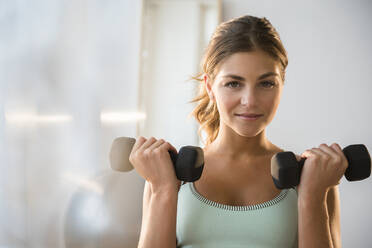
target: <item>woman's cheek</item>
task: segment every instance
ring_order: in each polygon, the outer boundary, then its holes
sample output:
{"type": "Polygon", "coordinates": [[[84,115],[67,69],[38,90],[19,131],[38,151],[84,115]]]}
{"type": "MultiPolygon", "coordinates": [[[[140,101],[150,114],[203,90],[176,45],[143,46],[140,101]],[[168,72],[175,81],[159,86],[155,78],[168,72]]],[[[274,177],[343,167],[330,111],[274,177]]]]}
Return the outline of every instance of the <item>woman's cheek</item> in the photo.
{"type": "Polygon", "coordinates": [[[278,106],[279,102],[277,101],[273,101],[267,106],[268,112],[268,123],[270,123],[274,117],[276,113],[278,106]]]}

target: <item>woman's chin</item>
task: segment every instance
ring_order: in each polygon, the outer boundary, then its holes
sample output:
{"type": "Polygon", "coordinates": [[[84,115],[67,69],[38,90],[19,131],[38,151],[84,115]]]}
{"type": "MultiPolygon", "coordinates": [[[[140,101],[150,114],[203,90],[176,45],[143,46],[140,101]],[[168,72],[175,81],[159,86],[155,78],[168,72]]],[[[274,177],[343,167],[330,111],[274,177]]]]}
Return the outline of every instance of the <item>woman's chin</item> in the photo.
{"type": "Polygon", "coordinates": [[[248,138],[252,138],[257,136],[258,135],[262,132],[262,129],[258,130],[259,129],[242,130],[240,127],[239,130],[235,130],[240,136],[248,138]]]}

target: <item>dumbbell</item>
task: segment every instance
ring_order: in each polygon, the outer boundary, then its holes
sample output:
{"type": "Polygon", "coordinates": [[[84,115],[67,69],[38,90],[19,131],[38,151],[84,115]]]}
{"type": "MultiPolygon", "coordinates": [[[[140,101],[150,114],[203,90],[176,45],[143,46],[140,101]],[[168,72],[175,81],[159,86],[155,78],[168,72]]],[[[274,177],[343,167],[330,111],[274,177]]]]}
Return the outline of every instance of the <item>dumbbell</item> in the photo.
{"type": "MultiPolygon", "coordinates": [[[[174,167],[177,178],[181,181],[188,182],[192,182],[198,180],[201,176],[204,166],[204,155],[203,151],[200,147],[192,146],[184,146],[179,150],[178,154],[174,153],[173,151],[169,151],[170,156],[174,167]]],[[[127,172],[133,169],[133,165],[129,162],[129,157],[133,147],[136,141],[134,138],[126,137],[118,137],[113,141],[109,155],[111,167],[114,170],[118,171],[127,172]]]]}
{"type": "MultiPolygon", "coordinates": [[[[295,155],[293,152],[279,152],[272,157],[271,162],[271,172],[273,180],[275,185],[278,189],[282,189],[291,188],[295,186],[299,185],[300,181],[301,172],[306,158],[303,158],[298,162],[295,155]]],[[[350,145],[344,148],[343,151],[347,159],[348,163],[348,167],[345,172],[345,176],[348,181],[356,181],[365,179],[369,177],[371,173],[371,158],[367,149],[363,144],[356,144],[354,145],[350,145]]]]}

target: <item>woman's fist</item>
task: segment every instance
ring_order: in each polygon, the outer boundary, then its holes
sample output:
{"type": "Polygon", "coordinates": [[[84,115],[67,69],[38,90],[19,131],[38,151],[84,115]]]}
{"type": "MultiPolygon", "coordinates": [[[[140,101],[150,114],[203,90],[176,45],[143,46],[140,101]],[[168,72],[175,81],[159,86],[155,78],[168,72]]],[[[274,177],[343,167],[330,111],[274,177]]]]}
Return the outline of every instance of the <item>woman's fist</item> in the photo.
{"type": "Polygon", "coordinates": [[[146,139],[141,136],[136,141],[132,149],[129,159],[135,169],[139,175],[149,182],[153,189],[164,189],[168,188],[178,189],[180,185],[180,181],[176,177],[174,166],[170,156],[169,151],[172,151],[177,154],[177,150],[171,145],[167,142],[162,139],[157,140],[153,137],[146,139]]]}
{"type": "Polygon", "coordinates": [[[298,187],[298,193],[304,192],[312,194],[316,194],[329,191],[328,189],[336,185],[338,185],[348,166],[347,160],[341,148],[337,143],[334,143],[330,146],[322,144],[317,148],[308,149],[300,155],[306,159],[302,171],[301,176],[300,183],[298,187]]]}

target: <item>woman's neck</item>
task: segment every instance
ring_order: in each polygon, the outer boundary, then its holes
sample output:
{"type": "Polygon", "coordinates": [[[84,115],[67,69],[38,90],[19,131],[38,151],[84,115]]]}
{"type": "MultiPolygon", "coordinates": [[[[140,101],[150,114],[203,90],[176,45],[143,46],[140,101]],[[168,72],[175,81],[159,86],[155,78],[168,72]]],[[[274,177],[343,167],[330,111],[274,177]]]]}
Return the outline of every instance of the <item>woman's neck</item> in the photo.
{"type": "Polygon", "coordinates": [[[216,139],[212,143],[205,147],[205,151],[216,155],[221,156],[227,159],[236,160],[245,160],[245,161],[269,155],[273,152],[280,150],[281,149],[274,145],[267,139],[265,134],[265,130],[253,137],[247,137],[241,136],[233,131],[234,132],[228,132],[221,130],[220,131],[216,139]]]}

